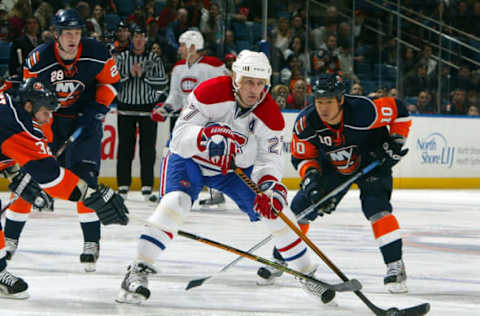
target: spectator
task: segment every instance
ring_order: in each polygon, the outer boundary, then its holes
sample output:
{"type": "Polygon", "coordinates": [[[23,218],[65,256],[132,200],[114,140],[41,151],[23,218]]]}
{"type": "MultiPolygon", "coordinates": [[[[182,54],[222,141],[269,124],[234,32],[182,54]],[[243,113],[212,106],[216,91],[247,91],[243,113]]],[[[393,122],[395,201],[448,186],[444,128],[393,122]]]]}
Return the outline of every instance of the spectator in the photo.
{"type": "Polygon", "coordinates": [[[127,17],[126,21],[128,25],[132,28],[133,27],[139,26],[144,27],[146,24],[146,20],[145,11],[144,7],[140,4],[136,4],[135,8],[131,14],[127,17]]]}
{"type": "Polygon", "coordinates": [[[226,69],[229,71],[229,74],[232,74],[232,67],[233,63],[236,59],[236,55],[229,53],[230,54],[226,54],[224,58],[224,61],[226,69]]]}
{"type": "Polygon", "coordinates": [[[337,47],[337,36],[332,34],[328,36],[326,43],[318,50],[318,52],[312,57],[312,65],[313,71],[316,75],[325,73],[332,74],[337,74],[341,75],[341,67],[337,47]]]}
{"type": "Polygon", "coordinates": [[[162,55],[162,51],[161,46],[159,42],[154,42],[151,46],[150,50],[154,53],[159,57],[163,56],[162,55]]]}
{"type": "Polygon", "coordinates": [[[105,25],[104,16],[105,14],[104,9],[101,4],[96,4],[93,9],[93,12],[92,17],[88,19],[88,22],[93,26],[93,30],[101,36],[103,36],[103,34],[105,30],[105,25]]]}
{"type": "Polygon", "coordinates": [[[403,57],[400,61],[401,63],[401,75],[405,77],[410,76],[415,72],[415,68],[417,63],[416,58],[416,54],[414,49],[410,47],[407,47],[404,52],[403,57]]]}
{"type": "Polygon", "coordinates": [[[177,17],[177,13],[179,8],[183,5],[181,1],[182,0],[167,0],[165,5],[161,11],[159,15],[158,22],[159,28],[162,29],[166,28],[168,24],[174,22],[177,17]]]}
{"type": "Polygon", "coordinates": [[[51,25],[51,21],[54,15],[54,11],[52,5],[48,2],[43,0],[35,11],[34,15],[37,19],[39,23],[40,27],[40,30],[47,30],[50,25],[51,25]]]}
{"type": "Polygon", "coordinates": [[[272,90],[272,96],[281,109],[285,109],[287,105],[287,99],[289,94],[289,90],[288,86],[280,84],[277,84],[272,90]]]}
{"type": "Polygon", "coordinates": [[[41,34],[41,43],[45,43],[49,42],[56,39],[53,33],[49,30],[44,30],[41,34]]]}
{"type": "Polygon", "coordinates": [[[9,75],[18,75],[21,77],[23,73],[23,61],[28,55],[40,42],[38,37],[39,33],[39,25],[38,20],[34,17],[30,17],[26,19],[24,35],[14,40],[10,48],[9,71],[9,75]]]}
{"type": "Polygon", "coordinates": [[[8,16],[8,12],[4,4],[0,2],[0,42],[8,42],[9,40],[9,31],[8,16]]]}
{"type": "Polygon", "coordinates": [[[185,2],[184,0],[185,6],[184,6],[188,13],[189,18],[188,21],[188,27],[191,28],[199,28],[201,20],[202,14],[203,5],[201,1],[202,0],[186,0],[185,2]]]}
{"type": "Polygon", "coordinates": [[[469,116],[480,116],[480,111],[478,106],[474,105],[470,105],[468,109],[467,114],[469,116]]]}
{"type": "Polygon", "coordinates": [[[168,60],[176,60],[179,45],[178,40],[180,35],[185,32],[188,28],[188,18],[189,20],[188,11],[184,8],[179,8],[177,11],[177,18],[173,22],[169,24],[166,30],[166,38],[167,42],[165,54],[168,58],[168,60]]]}
{"type": "Polygon", "coordinates": [[[435,86],[434,78],[433,79],[427,75],[427,68],[424,64],[420,64],[416,66],[416,71],[415,75],[409,76],[404,77],[404,96],[414,96],[418,95],[420,91],[425,90],[430,90],[428,91],[434,90],[435,86]]]}
{"type": "Polygon", "coordinates": [[[115,49],[114,54],[119,54],[124,51],[128,49],[130,44],[130,32],[127,24],[123,21],[121,21],[117,27],[115,35],[116,39],[114,43],[114,45],[115,49]]]}
{"type": "Polygon", "coordinates": [[[225,54],[229,54],[238,55],[239,52],[237,46],[235,42],[235,36],[233,30],[226,30],[225,35],[224,44],[223,42],[225,54]]]}
{"type": "Polygon", "coordinates": [[[392,89],[389,89],[387,96],[389,97],[398,98],[396,99],[401,99],[399,93],[398,89],[394,88],[390,88],[392,89]]]}
{"type": "Polygon", "coordinates": [[[293,16],[292,19],[291,23],[293,35],[304,39],[305,37],[306,39],[306,28],[304,24],[304,20],[303,20],[302,16],[297,14],[298,15],[293,16]]]}
{"type": "Polygon", "coordinates": [[[462,88],[457,88],[456,90],[452,92],[453,96],[452,97],[452,101],[443,108],[441,113],[444,114],[450,114],[454,115],[457,114],[461,115],[465,115],[467,111],[466,96],[466,91],[462,88]]]}
{"type": "Polygon", "coordinates": [[[307,95],[307,85],[305,79],[299,79],[295,81],[292,92],[287,98],[287,108],[292,109],[302,109],[314,103],[312,97],[307,95]]]}
{"type": "Polygon", "coordinates": [[[454,80],[453,87],[454,89],[458,88],[462,88],[467,91],[475,90],[475,86],[471,75],[471,71],[469,67],[465,64],[461,64],[457,72],[457,74],[454,80]]]}
{"type": "Polygon", "coordinates": [[[85,1],[79,1],[76,6],[76,8],[80,14],[83,19],[86,23],[87,34],[95,31],[94,26],[90,19],[91,17],[91,12],[89,3],[85,1]]]}
{"type": "Polygon", "coordinates": [[[117,180],[120,194],[126,199],[131,181],[131,167],[135,152],[137,124],[139,128],[140,158],[140,169],[142,186],[141,191],[145,200],[155,202],[156,196],[151,194],[154,181],[153,169],[156,155],[155,150],[157,131],[157,123],[151,120],[150,115],[154,106],[159,100],[158,90],[165,89],[168,83],[168,78],[161,58],[146,49],[146,31],[142,28],[137,26],[133,32],[132,43],[132,49],[122,52],[118,59],[118,68],[121,75],[122,88],[118,96],[118,131],[119,141],[117,167],[117,180]]]}
{"type": "Polygon", "coordinates": [[[149,50],[154,43],[158,43],[163,46],[166,44],[166,40],[160,33],[160,31],[158,25],[158,21],[153,17],[149,17],[147,21],[146,27],[147,35],[147,47],[149,50]]]}
{"type": "Polygon", "coordinates": [[[351,45],[349,44],[338,48],[338,58],[340,65],[341,72],[344,79],[350,80],[354,82],[360,82],[360,80],[356,74],[354,72],[354,64],[351,45]]]}
{"type": "Polygon", "coordinates": [[[273,29],[272,34],[273,42],[272,40],[273,45],[283,52],[287,49],[294,31],[290,28],[290,26],[289,21],[287,17],[280,17],[278,21],[277,26],[273,29]]]}
{"type": "Polygon", "coordinates": [[[210,48],[212,51],[216,51],[217,46],[220,42],[222,38],[223,22],[223,18],[220,12],[220,8],[217,2],[211,2],[208,10],[204,9],[200,23],[200,30],[203,34],[205,39],[205,46],[210,48]]]}
{"type": "Polygon", "coordinates": [[[296,35],[295,34],[292,38],[291,42],[288,49],[284,52],[284,56],[287,62],[291,54],[293,54],[297,56],[302,63],[305,68],[305,70],[308,74],[310,72],[309,63],[310,65],[309,54],[305,52],[305,40],[303,37],[296,35]]]}
{"type": "Polygon", "coordinates": [[[434,105],[432,96],[430,92],[426,91],[422,91],[418,94],[416,107],[418,111],[418,113],[431,114],[437,113],[435,105],[434,105]]]}
{"type": "Polygon", "coordinates": [[[350,93],[352,95],[356,95],[363,96],[363,86],[359,83],[354,83],[351,88],[350,93]]]}
{"type": "Polygon", "coordinates": [[[336,17],[330,17],[326,19],[325,25],[322,26],[313,30],[312,29],[311,35],[313,40],[314,48],[317,50],[324,48],[329,36],[333,35],[337,36],[338,26],[338,21],[336,17]]]}
{"type": "Polygon", "coordinates": [[[425,44],[423,50],[422,54],[417,62],[427,66],[427,75],[429,76],[433,75],[436,69],[437,65],[437,61],[432,58],[432,48],[429,44],[425,44]]]}
{"type": "Polygon", "coordinates": [[[12,40],[16,39],[23,35],[23,30],[25,26],[25,22],[26,18],[32,16],[32,9],[30,5],[30,0],[17,0],[14,5],[12,9],[9,13],[9,17],[8,21],[9,25],[9,39],[12,40]]]}

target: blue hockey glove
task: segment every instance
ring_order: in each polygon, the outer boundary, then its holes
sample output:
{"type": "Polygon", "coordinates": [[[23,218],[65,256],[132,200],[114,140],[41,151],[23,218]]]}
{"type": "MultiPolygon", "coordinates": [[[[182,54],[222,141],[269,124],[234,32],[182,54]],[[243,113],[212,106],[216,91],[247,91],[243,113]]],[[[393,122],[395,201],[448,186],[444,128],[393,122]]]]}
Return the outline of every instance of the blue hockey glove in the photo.
{"type": "Polygon", "coordinates": [[[77,127],[83,127],[82,136],[89,137],[94,135],[98,132],[97,130],[102,128],[101,125],[105,119],[105,115],[109,112],[109,108],[101,104],[95,102],[85,106],[83,110],[79,115],[76,122],[77,127]]]}

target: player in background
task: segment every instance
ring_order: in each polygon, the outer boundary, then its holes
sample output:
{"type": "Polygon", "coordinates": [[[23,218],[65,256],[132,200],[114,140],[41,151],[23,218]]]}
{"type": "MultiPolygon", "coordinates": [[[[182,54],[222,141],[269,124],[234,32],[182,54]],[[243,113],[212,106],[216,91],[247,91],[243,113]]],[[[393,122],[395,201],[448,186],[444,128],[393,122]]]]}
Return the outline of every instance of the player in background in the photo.
{"type": "MultiPolygon", "coordinates": [[[[88,184],[89,188],[96,189],[98,185],[97,179],[100,167],[100,152],[103,133],[102,121],[109,110],[109,106],[117,94],[116,86],[120,78],[115,62],[103,43],[87,38],[82,38],[82,32],[85,22],[75,9],[59,10],[55,17],[56,40],[42,45],[33,50],[24,63],[24,78],[37,78],[46,85],[54,86],[61,107],[53,113],[53,122],[51,126],[53,134],[52,151],[56,152],[59,148],[77,128],[83,127],[83,131],[77,140],[69,146],[58,159],[62,166],[70,169],[88,184]]],[[[77,209],[84,240],[83,251],[79,258],[86,271],[95,271],[95,264],[99,256],[100,224],[96,213],[81,202],[77,202],[77,209]]],[[[5,234],[8,254],[11,258],[17,247],[19,239],[32,205],[19,198],[8,210],[6,216],[5,234]]]]}
{"type": "MultiPolygon", "coordinates": [[[[271,67],[267,58],[263,53],[243,50],[233,65],[233,77],[225,76],[214,78],[200,84],[189,96],[188,101],[181,113],[174,129],[170,144],[170,152],[166,158],[162,175],[161,189],[164,194],[158,206],[148,221],[156,226],[146,224],[138,242],[137,255],[134,261],[128,268],[116,302],[139,303],[149,298],[148,276],[155,273],[154,262],[165,249],[187,217],[203,186],[213,187],[228,195],[253,222],[261,218],[273,236],[275,244],[291,266],[300,271],[312,275],[316,270],[316,266],[312,262],[306,245],[276,214],[281,211],[290,218],[295,218],[287,204],[287,190],[280,181],[282,176],[281,135],[285,125],[280,109],[268,92],[270,85],[271,67]],[[256,195],[230,168],[233,161],[262,189],[263,193],[256,195]]],[[[304,289],[325,303],[331,301],[336,293],[308,282],[300,281],[304,289]]]]}
{"type": "MultiPolygon", "coordinates": [[[[49,121],[51,114],[58,106],[57,98],[54,92],[44,87],[39,79],[32,78],[25,81],[20,87],[16,96],[0,93],[0,174],[11,180],[9,188],[16,196],[20,196],[24,200],[34,204],[39,208],[46,207],[53,201],[42,189],[53,197],[73,201],[83,201],[86,207],[94,210],[104,225],[113,224],[127,225],[128,221],[128,211],[121,197],[111,189],[102,185],[95,189],[89,188],[88,184],[70,170],[60,166],[48,147],[47,140],[40,127],[49,121]]],[[[6,257],[4,233],[0,223],[0,296],[10,298],[28,298],[28,286],[26,282],[6,271],[6,257]]]]}
{"type": "MultiPolygon", "coordinates": [[[[385,97],[372,100],[364,96],[344,95],[345,87],[340,78],[333,75],[324,74],[319,76],[313,87],[315,102],[299,114],[295,122],[291,146],[292,162],[302,178],[301,187],[290,205],[294,213],[298,214],[311,205],[315,203],[357,171],[377,159],[381,161],[381,165],[356,181],[360,191],[361,206],[364,216],[370,221],[374,235],[387,268],[384,284],[390,293],[407,293],[405,266],[402,257],[402,242],[397,219],[392,213],[392,206],[390,202],[392,190],[392,167],[409,151],[402,148],[408,136],[411,124],[411,120],[403,102],[397,99],[385,97]]],[[[348,188],[321,205],[309,216],[299,222],[304,231],[308,231],[308,222],[315,220],[319,216],[333,212],[340,201],[350,188],[348,188]]],[[[281,275],[280,271],[262,267],[258,272],[260,284],[271,284],[276,276],[281,275]]],[[[278,260],[284,262],[276,249],[273,256],[278,260]]]]}
{"type": "MultiPolygon", "coordinates": [[[[162,122],[170,115],[170,131],[173,130],[178,114],[187,102],[187,96],[201,83],[209,79],[229,74],[221,60],[213,56],[204,56],[200,53],[204,48],[204,40],[202,35],[199,31],[193,30],[188,30],[179,36],[179,44],[178,53],[182,59],[174,65],[172,70],[169,94],[165,102],[157,104],[152,113],[152,117],[153,121],[162,122]]],[[[199,202],[205,205],[213,205],[223,203],[225,200],[222,194],[215,190],[210,191],[211,199],[199,202]]]]}

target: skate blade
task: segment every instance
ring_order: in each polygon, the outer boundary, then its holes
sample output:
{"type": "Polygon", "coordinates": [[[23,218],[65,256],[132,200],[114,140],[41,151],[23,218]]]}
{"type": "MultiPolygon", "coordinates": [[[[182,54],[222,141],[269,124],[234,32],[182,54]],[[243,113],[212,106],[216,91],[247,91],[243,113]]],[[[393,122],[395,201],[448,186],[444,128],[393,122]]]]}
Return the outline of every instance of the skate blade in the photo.
{"type": "Polygon", "coordinates": [[[122,288],[117,296],[118,297],[114,300],[118,303],[134,304],[139,305],[146,301],[145,297],[139,294],[130,292],[127,291],[122,288]]]}
{"type": "Polygon", "coordinates": [[[89,273],[97,271],[96,270],[96,263],[86,262],[82,263],[82,264],[84,268],[84,271],[89,273]]]}
{"type": "Polygon", "coordinates": [[[27,290],[25,290],[25,291],[13,294],[9,294],[2,291],[0,291],[0,298],[9,299],[15,299],[20,300],[29,298],[30,296],[27,290]]]}
{"type": "Polygon", "coordinates": [[[392,294],[403,294],[408,293],[408,289],[405,281],[403,281],[399,283],[389,283],[385,285],[387,291],[392,294]]]}

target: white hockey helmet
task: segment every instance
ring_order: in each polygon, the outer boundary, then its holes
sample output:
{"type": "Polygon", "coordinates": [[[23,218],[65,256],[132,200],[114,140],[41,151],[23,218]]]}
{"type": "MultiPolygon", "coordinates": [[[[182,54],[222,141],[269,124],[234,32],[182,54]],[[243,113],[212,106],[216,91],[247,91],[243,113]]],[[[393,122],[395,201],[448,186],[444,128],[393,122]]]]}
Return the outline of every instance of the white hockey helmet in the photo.
{"type": "Polygon", "coordinates": [[[266,85],[270,86],[270,78],[272,73],[272,69],[269,61],[267,57],[264,53],[260,52],[256,52],[248,50],[242,50],[238,56],[236,60],[232,65],[232,71],[236,74],[235,83],[238,87],[243,77],[248,77],[264,79],[266,80],[266,85]]]}
{"type": "Polygon", "coordinates": [[[180,35],[178,42],[180,43],[184,43],[186,46],[188,50],[192,44],[193,45],[194,45],[196,51],[201,50],[204,48],[204,40],[202,35],[199,31],[193,30],[188,30],[180,35]]]}

